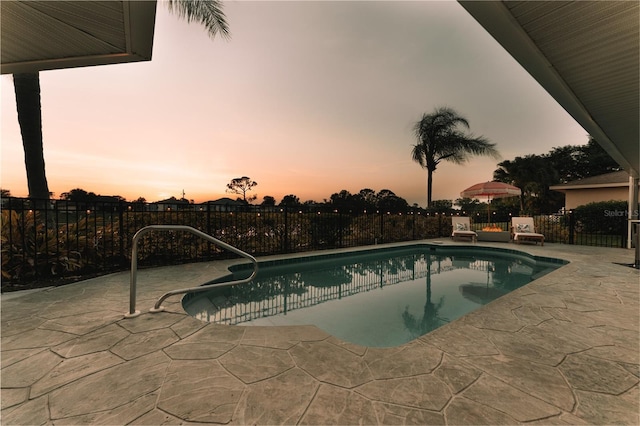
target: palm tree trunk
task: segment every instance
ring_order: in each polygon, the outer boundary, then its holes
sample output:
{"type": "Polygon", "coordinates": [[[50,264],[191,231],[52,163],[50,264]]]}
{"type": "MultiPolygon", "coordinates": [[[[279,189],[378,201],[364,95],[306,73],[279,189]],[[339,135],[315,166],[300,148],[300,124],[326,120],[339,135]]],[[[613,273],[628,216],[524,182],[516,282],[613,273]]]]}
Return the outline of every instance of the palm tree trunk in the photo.
{"type": "Polygon", "coordinates": [[[13,74],[18,118],[23,142],[29,197],[33,199],[48,200],[50,196],[46,177],[43,150],[43,145],[41,111],[39,73],[13,74]]]}
{"type": "Polygon", "coordinates": [[[427,169],[427,208],[430,208],[432,203],[432,176],[433,170],[429,169],[427,169]]]}

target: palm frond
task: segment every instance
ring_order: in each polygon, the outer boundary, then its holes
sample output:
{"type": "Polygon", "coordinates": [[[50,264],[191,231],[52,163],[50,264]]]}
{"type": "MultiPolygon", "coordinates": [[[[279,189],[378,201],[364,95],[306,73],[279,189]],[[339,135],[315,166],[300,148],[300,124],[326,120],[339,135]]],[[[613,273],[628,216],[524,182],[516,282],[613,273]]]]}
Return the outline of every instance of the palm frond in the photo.
{"type": "Polygon", "coordinates": [[[412,151],[412,157],[413,161],[417,162],[420,166],[424,168],[426,166],[425,159],[425,154],[424,145],[420,143],[419,143],[415,145],[414,144],[412,151]]]}
{"type": "Polygon", "coordinates": [[[228,25],[226,21],[226,17],[222,9],[222,2],[218,0],[167,0],[167,5],[170,12],[175,13],[181,18],[186,18],[187,22],[196,21],[204,25],[210,37],[213,38],[219,34],[224,38],[228,38],[230,35],[228,25]]]}

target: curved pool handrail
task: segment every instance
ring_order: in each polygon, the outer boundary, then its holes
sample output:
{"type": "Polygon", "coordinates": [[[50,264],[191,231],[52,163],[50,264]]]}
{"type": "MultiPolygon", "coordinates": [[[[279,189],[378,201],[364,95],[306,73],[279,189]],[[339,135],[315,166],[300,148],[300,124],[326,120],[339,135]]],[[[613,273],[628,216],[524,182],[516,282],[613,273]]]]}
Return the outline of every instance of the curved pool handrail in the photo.
{"type": "Polygon", "coordinates": [[[139,315],[141,311],[136,311],[137,262],[137,258],[138,240],[145,234],[154,230],[161,231],[184,231],[189,232],[210,242],[222,248],[232,252],[250,260],[253,265],[253,272],[248,278],[240,280],[206,285],[169,291],[160,297],[150,312],[159,312],[165,310],[160,304],[169,297],[173,295],[205,291],[211,288],[229,286],[247,283],[254,279],[258,271],[258,264],[256,259],[251,255],[241,250],[211,236],[190,226],[180,225],[150,225],[140,229],[134,235],[132,241],[131,269],[130,278],[130,307],[129,312],[125,314],[125,318],[131,318],[139,315]]]}

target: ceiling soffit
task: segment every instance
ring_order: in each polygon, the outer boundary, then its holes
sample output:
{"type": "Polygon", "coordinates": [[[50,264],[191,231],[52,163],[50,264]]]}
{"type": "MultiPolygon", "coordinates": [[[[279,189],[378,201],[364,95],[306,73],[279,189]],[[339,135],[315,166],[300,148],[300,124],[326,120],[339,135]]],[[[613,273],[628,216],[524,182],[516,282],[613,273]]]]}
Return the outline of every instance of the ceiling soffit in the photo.
{"type": "Polygon", "coordinates": [[[462,5],[612,156],[622,166],[636,177],[640,169],[640,68],[639,64],[640,46],[639,40],[640,2],[632,1],[488,1],[459,1],[462,5]]]}
{"type": "Polygon", "coordinates": [[[84,66],[150,60],[152,52],[156,1],[10,1],[2,0],[0,4],[2,49],[0,58],[2,74],[26,72],[84,66]]]}

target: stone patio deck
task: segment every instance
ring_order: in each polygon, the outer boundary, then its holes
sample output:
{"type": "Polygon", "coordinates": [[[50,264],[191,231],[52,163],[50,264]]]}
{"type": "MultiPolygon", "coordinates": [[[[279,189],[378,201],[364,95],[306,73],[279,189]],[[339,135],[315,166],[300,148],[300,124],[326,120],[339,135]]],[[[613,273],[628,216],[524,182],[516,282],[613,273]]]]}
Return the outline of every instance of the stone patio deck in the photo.
{"type": "MultiPolygon", "coordinates": [[[[632,263],[632,250],[547,244],[543,247],[522,244],[510,248],[534,254],[565,259],[571,263],[423,337],[397,348],[366,348],[341,341],[313,326],[251,327],[205,324],[183,313],[178,296],[166,300],[167,313],[145,313],[165,290],[192,286],[225,274],[229,262],[213,262],[140,270],[138,278],[138,306],[145,314],[125,320],[129,297],[129,273],[123,272],[36,292],[1,295],[1,423],[5,425],[76,424],[368,424],[640,424],[640,275],[637,270],[614,263],[632,263]]],[[[476,246],[506,247],[499,243],[480,243],[476,246]]]]}

